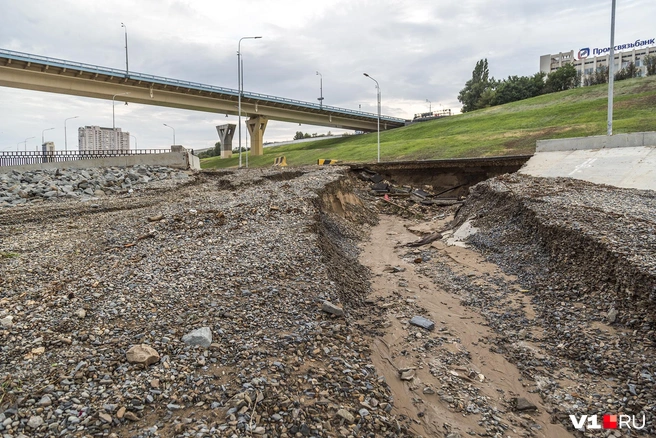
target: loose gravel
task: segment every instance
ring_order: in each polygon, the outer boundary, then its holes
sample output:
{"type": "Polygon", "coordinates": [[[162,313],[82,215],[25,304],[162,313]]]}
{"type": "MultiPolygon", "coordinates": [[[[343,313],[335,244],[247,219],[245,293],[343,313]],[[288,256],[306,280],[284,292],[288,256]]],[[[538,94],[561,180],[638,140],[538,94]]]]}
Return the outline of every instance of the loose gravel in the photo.
{"type": "Polygon", "coordinates": [[[61,199],[0,211],[0,318],[2,322],[0,356],[0,434],[7,436],[404,436],[404,426],[390,414],[392,398],[386,383],[377,374],[369,358],[369,340],[350,323],[357,310],[347,311],[347,316],[321,311],[326,302],[343,309],[346,302],[362,302],[366,275],[346,258],[351,250],[337,239],[358,232],[331,221],[326,212],[334,207],[342,214],[362,214],[333,197],[346,170],[333,167],[292,171],[264,170],[208,173],[170,181],[170,188],[135,190],[83,201],[61,199]],[[335,281],[346,271],[354,278],[335,281]]]}
{"type": "Polygon", "coordinates": [[[512,292],[502,284],[495,290],[476,287],[465,277],[452,276],[447,272],[439,272],[437,281],[460,286],[463,302],[481,311],[500,335],[495,347],[519,367],[525,376],[537,384],[536,390],[552,407],[553,418],[572,430],[569,415],[627,414],[646,419],[646,427],[641,432],[656,434],[656,192],[623,189],[564,178],[536,178],[514,174],[495,178],[474,186],[467,201],[456,217],[455,227],[469,221],[479,229],[468,241],[507,273],[517,276],[535,314],[528,318],[523,310],[511,305],[512,292]]]}
{"type": "MultiPolygon", "coordinates": [[[[86,188],[57,189],[57,196],[33,188],[46,178],[54,188],[56,173],[33,181],[15,175],[0,216],[0,433],[3,437],[108,436],[166,437],[245,436],[282,437],[415,436],[410,430],[423,419],[395,415],[394,394],[371,360],[373,339],[384,333],[387,308],[368,298],[370,273],[358,263],[357,244],[377,220],[376,207],[410,217],[444,216],[439,207],[393,204],[367,194],[363,183],[352,181],[342,167],[188,173],[162,170],[167,178],[157,178],[154,169],[113,169],[123,177],[114,190],[96,189],[95,183],[106,171],[88,176],[86,188]],[[129,173],[150,177],[137,183],[129,173]]],[[[507,175],[476,185],[465,203],[458,209],[453,228],[468,222],[479,230],[467,242],[516,279],[493,275],[483,279],[455,270],[435,244],[407,251],[404,257],[441,289],[459,297],[462,305],[483,316],[496,335],[476,343],[502,355],[521,371],[523,386],[540,395],[553,419],[575,434],[568,415],[619,413],[646,415],[647,433],[656,434],[656,347],[654,334],[656,295],[656,196],[653,192],[611,188],[573,180],[507,175]]],[[[447,370],[471,362],[467,352],[458,350],[433,362],[428,371],[444,384],[425,393],[459,415],[479,416],[480,436],[505,436],[516,426],[523,436],[541,436],[528,412],[536,408],[520,398],[514,399],[517,425],[508,425],[504,414],[473,386],[479,375],[467,375],[469,382],[447,370]]],[[[413,326],[408,344],[413,351],[428,351],[452,334],[413,326]]],[[[404,317],[426,316],[421,303],[405,297],[404,317]]],[[[397,376],[403,382],[417,381],[410,367],[397,376]]],[[[444,423],[445,437],[462,437],[444,423]]],[[[75,172],[67,180],[80,181],[75,172]]]]}

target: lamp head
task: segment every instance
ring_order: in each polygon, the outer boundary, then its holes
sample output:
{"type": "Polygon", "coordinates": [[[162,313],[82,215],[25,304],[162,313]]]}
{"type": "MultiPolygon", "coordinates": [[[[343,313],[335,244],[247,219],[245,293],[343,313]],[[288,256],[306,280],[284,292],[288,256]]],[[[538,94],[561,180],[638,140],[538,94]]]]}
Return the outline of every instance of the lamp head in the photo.
{"type": "Polygon", "coordinates": [[[363,73],[364,76],[368,77],[370,76],[366,73],[363,73]]]}
{"type": "Polygon", "coordinates": [[[126,27],[122,21],[121,23],[121,27],[126,27]]]}
{"type": "Polygon", "coordinates": [[[263,37],[261,36],[257,36],[253,37],[253,39],[260,39],[263,37]]]}

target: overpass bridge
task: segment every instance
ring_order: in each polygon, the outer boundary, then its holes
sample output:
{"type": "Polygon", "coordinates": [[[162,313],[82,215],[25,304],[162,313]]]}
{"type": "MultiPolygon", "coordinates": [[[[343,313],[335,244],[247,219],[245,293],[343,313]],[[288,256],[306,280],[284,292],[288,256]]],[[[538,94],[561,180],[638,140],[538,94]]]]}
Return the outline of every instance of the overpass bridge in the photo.
{"type": "MultiPolygon", "coordinates": [[[[110,68],[8,50],[0,48],[0,86],[112,100],[114,95],[129,93],[120,97],[121,101],[223,114],[238,115],[238,90],[110,68]]],[[[268,120],[273,120],[371,132],[377,130],[377,115],[369,113],[262,94],[243,91],[241,100],[242,116],[247,117],[247,126],[251,135],[251,155],[263,155],[263,136],[268,120]]],[[[224,157],[230,157],[234,124],[217,127],[222,144],[224,157]]],[[[385,130],[405,126],[406,119],[380,115],[380,129],[385,130]]]]}

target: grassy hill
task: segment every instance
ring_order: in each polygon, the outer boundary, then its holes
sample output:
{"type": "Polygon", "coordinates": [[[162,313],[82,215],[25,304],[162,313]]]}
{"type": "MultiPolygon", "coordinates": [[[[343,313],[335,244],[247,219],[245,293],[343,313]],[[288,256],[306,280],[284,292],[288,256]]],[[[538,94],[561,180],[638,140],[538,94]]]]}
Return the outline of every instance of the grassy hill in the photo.
{"type": "MultiPolygon", "coordinates": [[[[545,95],[521,101],[381,132],[381,161],[416,160],[529,154],[534,152],[536,140],[557,138],[602,135],[606,134],[607,116],[607,84],[545,95]]],[[[350,162],[376,162],[377,138],[375,133],[266,148],[262,157],[249,157],[249,166],[271,166],[276,156],[285,156],[289,166],[315,164],[317,159],[334,159],[350,162]]],[[[656,131],[656,76],[615,82],[613,134],[647,131],[656,131]]],[[[230,159],[211,158],[200,161],[203,168],[222,168],[238,166],[238,156],[230,159]]]]}

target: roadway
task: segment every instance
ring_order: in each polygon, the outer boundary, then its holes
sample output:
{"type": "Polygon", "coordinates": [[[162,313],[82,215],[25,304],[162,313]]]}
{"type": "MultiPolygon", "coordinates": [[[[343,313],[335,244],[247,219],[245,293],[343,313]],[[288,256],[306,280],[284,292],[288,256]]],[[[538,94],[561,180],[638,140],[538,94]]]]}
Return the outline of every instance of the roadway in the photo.
{"type": "MultiPolygon", "coordinates": [[[[0,86],[111,100],[114,95],[130,93],[119,97],[121,101],[215,113],[237,115],[238,90],[140,73],[98,66],[37,55],[0,49],[0,86]]],[[[296,100],[244,91],[242,95],[242,117],[262,117],[273,120],[371,132],[377,131],[377,115],[370,113],[300,101],[296,100]]],[[[407,120],[381,115],[380,129],[384,130],[404,126],[407,120]]]]}

